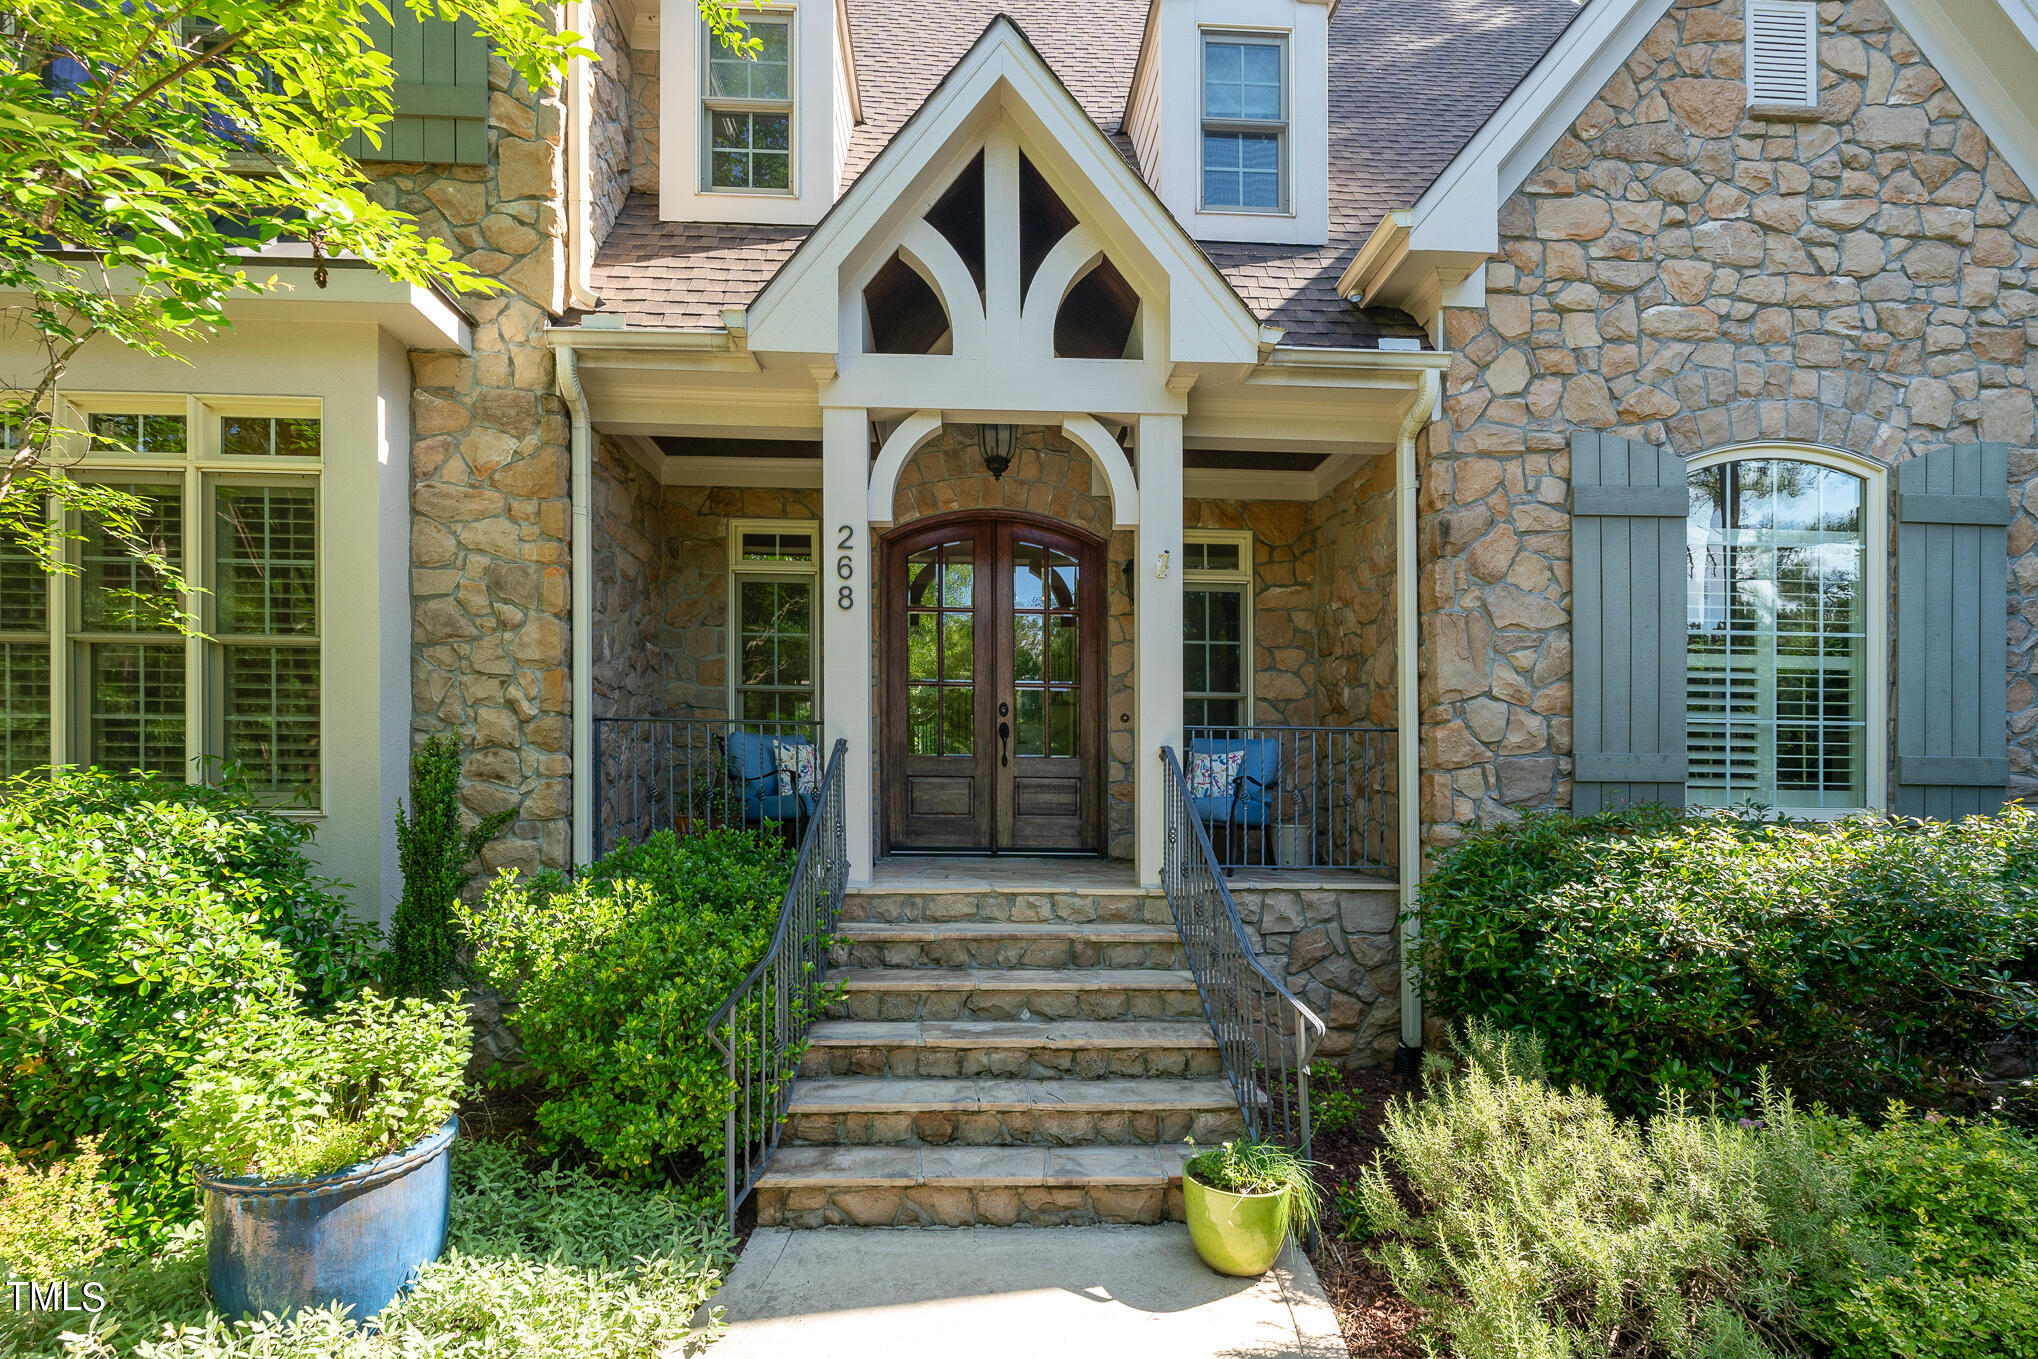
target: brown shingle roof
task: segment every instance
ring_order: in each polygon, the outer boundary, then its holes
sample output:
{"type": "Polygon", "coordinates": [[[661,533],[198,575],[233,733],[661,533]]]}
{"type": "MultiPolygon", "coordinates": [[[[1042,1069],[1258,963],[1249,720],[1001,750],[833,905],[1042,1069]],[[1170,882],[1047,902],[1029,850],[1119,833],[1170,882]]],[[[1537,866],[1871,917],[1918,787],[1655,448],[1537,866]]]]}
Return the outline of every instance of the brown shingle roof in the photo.
{"type": "MultiPolygon", "coordinates": [[[[1343,0],[1332,20],[1330,245],[1318,247],[1204,243],[1205,251],[1264,322],[1286,328],[1291,345],[1369,346],[1381,335],[1420,335],[1419,328],[1401,312],[1357,309],[1336,294],[1336,280],[1350,257],[1387,212],[1412,204],[1579,12],[1575,0],[1343,0]]],[[[860,174],[1001,11],[1015,20],[1092,118],[1131,159],[1120,125],[1147,15],[1147,0],[929,0],[849,0],[865,120],[851,139],[844,184],[860,174]]],[[[595,261],[594,290],[633,326],[714,327],[722,308],[747,306],[809,229],[658,221],[655,197],[632,195],[595,261]]]]}

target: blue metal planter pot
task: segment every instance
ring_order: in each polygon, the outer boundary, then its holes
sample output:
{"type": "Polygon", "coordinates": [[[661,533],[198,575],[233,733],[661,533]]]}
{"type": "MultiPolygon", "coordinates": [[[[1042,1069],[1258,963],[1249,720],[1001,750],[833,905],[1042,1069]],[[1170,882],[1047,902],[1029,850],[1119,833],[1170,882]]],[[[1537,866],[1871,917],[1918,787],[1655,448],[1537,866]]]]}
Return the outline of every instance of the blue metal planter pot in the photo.
{"type": "Polygon", "coordinates": [[[198,1177],[205,1198],[209,1282],[217,1311],[228,1317],[291,1313],[340,1301],[357,1321],[375,1315],[412,1281],[419,1267],[441,1255],[447,1233],[451,1150],[458,1118],[450,1118],[439,1129],[400,1151],[314,1179],[277,1183],[245,1178],[198,1177]]]}

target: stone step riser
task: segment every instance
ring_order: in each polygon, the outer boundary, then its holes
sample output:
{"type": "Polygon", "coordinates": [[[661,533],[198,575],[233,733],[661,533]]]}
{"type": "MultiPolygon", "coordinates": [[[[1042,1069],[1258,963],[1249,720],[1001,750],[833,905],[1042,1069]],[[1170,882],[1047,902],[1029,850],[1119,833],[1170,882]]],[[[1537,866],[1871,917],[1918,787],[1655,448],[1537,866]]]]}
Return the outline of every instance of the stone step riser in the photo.
{"type": "Polygon", "coordinates": [[[1120,1020],[1182,1020],[1203,1018],[1201,999],[1194,988],[1128,991],[1123,989],[1023,991],[1003,990],[956,990],[932,991],[850,990],[825,1011],[828,1018],[875,1021],[982,1019],[986,1020],[1063,1019],[1120,1020]]]}
{"type": "Polygon", "coordinates": [[[836,944],[831,954],[831,965],[910,970],[935,968],[1060,969],[1093,967],[1172,970],[1186,967],[1180,943],[1129,943],[1074,939],[997,939],[949,940],[918,942],[882,942],[852,940],[836,944]]]}
{"type": "Polygon", "coordinates": [[[1182,1190],[1177,1186],[1102,1186],[948,1187],[925,1185],[906,1188],[874,1187],[759,1189],[756,1195],[758,1225],[809,1228],[838,1225],[885,1227],[1136,1224],[1145,1225],[1184,1220],[1182,1190]]]}
{"type": "Polygon", "coordinates": [[[812,1047],[802,1056],[801,1076],[859,1076],[909,1078],[997,1077],[1001,1078],[1090,1080],[1113,1078],[1214,1078],[1223,1075],[1220,1055],[1215,1049],[1154,1046],[1141,1048],[946,1048],[910,1044],[872,1047],[812,1047]]]}
{"type": "Polygon", "coordinates": [[[1243,1120],[1237,1108],[1125,1112],[1072,1110],[824,1112],[794,1114],[787,1124],[786,1136],[793,1144],[837,1146],[1030,1146],[1161,1145],[1193,1139],[1198,1145],[1212,1145],[1243,1135],[1243,1120]]]}
{"type": "Polygon", "coordinates": [[[1174,923],[1165,896],[1128,893],[921,893],[920,894],[858,893],[845,896],[840,919],[851,922],[918,923],[958,923],[974,921],[992,923],[1142,923],[1170,927],[1174,923]]]}

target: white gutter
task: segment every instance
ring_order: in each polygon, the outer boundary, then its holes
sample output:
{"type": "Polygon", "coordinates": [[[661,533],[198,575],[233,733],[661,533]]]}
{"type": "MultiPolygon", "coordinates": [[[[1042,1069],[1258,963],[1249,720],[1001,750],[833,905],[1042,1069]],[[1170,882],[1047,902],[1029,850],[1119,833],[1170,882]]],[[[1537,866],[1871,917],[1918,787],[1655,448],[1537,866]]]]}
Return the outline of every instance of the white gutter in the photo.
{"type": "MultiPolygon", "coordinates": [[[[590,58],[577,56],[569,65],[565,87],[568,235],[567,304],[576,309],[595,310],[601,302],[592,292],[592,265],[595,252],[592,223],[592,95],[590,58]]],[[[591,46],[593,6],[577,0],[565,7],[568,23],[591,46]]]]}
{"type": "Polygon", "coordinates": [[[1404,1053],[1420,1052],[1423,1042],[1422,998],[1411,968],[1420,942],[1420,923],[1415,914],[1422,863],[1419,724],[1419,671],[1418,564],[1416,547],[1418,476],[1415,441],[1423,426],[1433,418],[1442,385],[1438,370],[1424,369],[1414,401],[1399,430],[1396,447],[1396,652],[1398,873],[1402,916],[1400,985],[1401,1043],[1404,1053]]]}
{"type": "Polygon", "coordinates": [[[593,813],[595,780],[593,728],[592,473],[591,433],[585,399],[578,378],[576,349],[562,345],[555,350],[557,386],[571,416],[571,464],[570,591],[572,753],[572,858],[576,868],[594,859],[593,813]]]}

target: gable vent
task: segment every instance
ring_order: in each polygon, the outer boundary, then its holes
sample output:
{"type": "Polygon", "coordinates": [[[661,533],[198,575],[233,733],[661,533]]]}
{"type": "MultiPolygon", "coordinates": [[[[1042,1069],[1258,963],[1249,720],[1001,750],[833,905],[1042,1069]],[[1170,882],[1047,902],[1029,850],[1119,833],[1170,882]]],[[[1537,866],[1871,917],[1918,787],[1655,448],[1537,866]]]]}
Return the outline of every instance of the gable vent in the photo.
{"type": "Polygon", "coordinates": [[[1817,105],[1818,100],[1817,13],[1815,4],[1780,0],[1748,0],[1745,63],[1749,104],[1817,105]]]}

